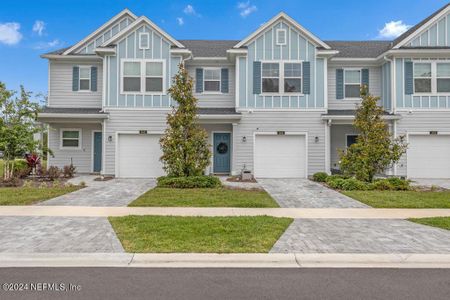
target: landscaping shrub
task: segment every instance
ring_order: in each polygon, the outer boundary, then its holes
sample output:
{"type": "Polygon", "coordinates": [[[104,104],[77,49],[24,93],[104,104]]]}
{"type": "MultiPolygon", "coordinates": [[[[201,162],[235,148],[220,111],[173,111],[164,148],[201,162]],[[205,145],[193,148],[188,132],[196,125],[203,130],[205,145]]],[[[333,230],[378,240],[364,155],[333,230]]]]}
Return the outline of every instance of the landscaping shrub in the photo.
{"type": "Polygon", "coordinates": [[[326,182],[331,188],[336,189],[343,189],[343,186],[346,180],[346,179],[339,177],[337,177],[329,176],[326,181],[326,182]]]}
{"type": "Polygon", "coordinates": [[[410,182],[407,180],[401,179],[397,177],[392,177],[387,179],[394,189],[395,190],[409,190],[410,188],[410,182]]]}
{"type": "Polygon", "coordinates": [[[349,179],[344,179],[344,181],[342,184],[342,190],[350,191],[357,190],[368,190],[367,183],[366,183],[355,178],[347,178],[349,179]]]}
{"type": "Polygon", "coordinates": [[[71,164],[63,167],[63,174],[65,178],[73,178],[76,171],[76,167],[71,164]]]}
{"type": "Polygon", "coordinates": [[[60,177],[61,177],[61,171],[58,167],[54,166],[50,166],[47,171],[46,173],[46,177],[50,180],[52,181],[60,177]]]}
{"type": "Polygon", "coordinates": [[[221,182],[217,177],[211,176],[201,176],[179,177],[170,177],[165,176],[157,178],[157,183],[158,187],[182,188],[215,188],[221,186],[221,182]]]}
{"type": "Polygon", "coordinates": [[[31,168],[30,168],[25,160],[16,160],[14,163],[14,170],[13,175],[14,177],[23,178],[28,176],[31,172],[31,168]]]}
{"type": "Polygon", "coordinates": [[[325,182],[328,177],[328,174],[324,172],[318,172],[313,175],[313,180],[317,182],[325,182]]]}
{"type": "Polygon", "coordinates": [[[384,191],[389,190],[394,190],[394,188],[392,184],[386,179],[380,179],[376,180],[371,184],[373,188],[373,189],[378,190],[384,191]]]}

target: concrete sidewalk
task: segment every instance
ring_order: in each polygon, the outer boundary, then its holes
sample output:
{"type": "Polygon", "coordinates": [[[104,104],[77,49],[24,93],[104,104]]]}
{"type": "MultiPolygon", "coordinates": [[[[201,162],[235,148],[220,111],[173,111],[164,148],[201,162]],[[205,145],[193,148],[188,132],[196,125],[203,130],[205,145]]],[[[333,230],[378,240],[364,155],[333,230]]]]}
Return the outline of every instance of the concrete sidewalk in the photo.
{"type": "Polygon", "coordinates": [[[42,216],[75,217],[97,217],[120,216],[132,215],[195,216],[252,216],[265,215],[277,217],[284,217],[308,219],[399,219],[450,216],[450,209],[402,209],[346,208],[342,209],[330,208],[225,208],[170,207],[95,207],[73,206],[0,206],[0,216],[42,216]]]}
{"type": "Polygon", "coordinates": [[[291,253],[287,254],[221,254],[209,253],[199,254],[193,253],[155,254],[151,253],[147,254],[120,253],[116,254],[106,253],[70,253],[60,254],[56,253],[24,254],[14,254],[2,253],[0,257],[0,267],[135,267],[158,268],[326,268],[437,268],[450,268],[450,254],[332,254],[320,254],[316,253],[308,254],[291,253]]]}

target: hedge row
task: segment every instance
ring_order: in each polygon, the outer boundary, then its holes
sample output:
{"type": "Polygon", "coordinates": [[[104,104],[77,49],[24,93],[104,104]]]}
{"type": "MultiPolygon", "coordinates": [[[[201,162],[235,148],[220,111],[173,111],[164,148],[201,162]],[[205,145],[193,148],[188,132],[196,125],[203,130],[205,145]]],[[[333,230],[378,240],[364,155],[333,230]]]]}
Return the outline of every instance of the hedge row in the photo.
{"type": "Polygon", "coordinates": [[[364,182],[351,177],[351,178],[346,177],[339,175],[329,175],[323,172],[320,172],[313,175],[313,180],[319,182],[324,182],[330,187],[334,189],[343,190],[384,190],[410,190],[410,183],[409,181],[394,177],[390,178],[382,179],[377,179],[371,183],[364,182]]]}
{"type": "Polygon", "coordinates": [[[202,176],[180,177],[172,177],[165,176],[157,178],[157,187],[180,188],[213,188],[220,187],[221,183],[219,178],[212,176],[202,176]]]}

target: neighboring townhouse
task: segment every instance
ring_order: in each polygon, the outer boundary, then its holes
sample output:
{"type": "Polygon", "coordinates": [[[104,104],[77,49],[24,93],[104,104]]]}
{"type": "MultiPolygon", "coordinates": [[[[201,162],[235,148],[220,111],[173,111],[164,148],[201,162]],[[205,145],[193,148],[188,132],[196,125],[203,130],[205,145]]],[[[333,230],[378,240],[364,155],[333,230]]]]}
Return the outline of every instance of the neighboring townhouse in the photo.
{"type": "Polygon", "coordinates": [[[405,135],[409,144],[407,154],[387,173],[412,178],[450,178],[450,9],[447,5],[393,41],[323,41],[284,13],[280,13],[241,41],[206,40],[176,40],[144,16],[138,17],[128,10],[123,11],[74,46],[43,55],[49,61],[49,91],[47,104],[38,118],[49,125],[49,147],[55,152],[47,164],[61,166],[73,163],[79,172],[97,172],[118,177],[156,177],[164,174],[161,166],[159,139],[166,127],[166,117],[175,103],[166,92],[181,62],[195,80],[195,95],[199,100],[199,121],[208,133],[213,155],[206,173],[223,174],[238,174],[244,169],[251,170],[256,177],[306,177],[316,172],[339,169],[338,149],[343,149],[355,142],[358,132],[352,127],[356,106],[360,103],[359,90],[362,84],[368,85],[370,93],[380,97],[380,104],[385,108],[385,118],[394,137],[405,135]]]}

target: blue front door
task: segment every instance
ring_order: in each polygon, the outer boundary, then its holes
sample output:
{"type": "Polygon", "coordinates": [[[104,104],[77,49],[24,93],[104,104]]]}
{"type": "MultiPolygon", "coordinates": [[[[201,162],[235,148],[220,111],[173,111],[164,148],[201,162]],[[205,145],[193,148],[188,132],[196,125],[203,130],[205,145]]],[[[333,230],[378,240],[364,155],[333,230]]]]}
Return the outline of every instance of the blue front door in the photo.
{"type": "Polygon", "coordinates": [[[102,132],[94,132],[94,150],[93,158],[94,156],[93,167],[93,171],[96,172],[100,172],[102,167],[102,132]]]}
{"type": "Polygon", "coordinates": [[[231,147],[231,142],[230,133],[214,133],[213,140],[213,146],[214,150],[213,157],[214,157],[213,162],[213,173],[230,173],[231,147]]]}

